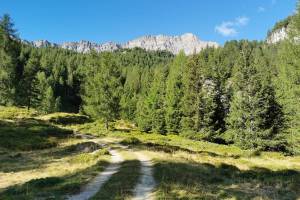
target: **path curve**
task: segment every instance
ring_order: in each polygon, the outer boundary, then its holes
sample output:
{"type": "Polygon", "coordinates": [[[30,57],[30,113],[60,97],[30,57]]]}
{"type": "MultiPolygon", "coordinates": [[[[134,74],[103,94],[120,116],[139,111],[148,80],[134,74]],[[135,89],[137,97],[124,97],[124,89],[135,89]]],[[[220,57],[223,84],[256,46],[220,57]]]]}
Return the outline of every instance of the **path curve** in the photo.
{"type": "Polygon", "coordinates": [[[99,173],[92,181],[87,184],[79,194],[71,196],[68,197],[69,200],[87,200],[95,195],[100,189],[107,180],[109,180],[110,177],[118,171],[120,167],[120,163],[123,162],[123,159],[121,155],[115,150],[109,150],[109,151],[111,155],[111,162],[108,167],[106,167],[104,171],[99,173]]]}
{"type": "Polygon", "coordinates": [[[134,197],[131,199],[136,200],[152,200],[154,199],[154,195],[153,191],[156,185],[155,181],[153,177],[153,163],[151,159],[147,156],[140,152],[135,152],[135,156],[136,155],[138,160],[140,160],[142,166],[141,167],[141,176],[139,182],[135,188],[134,191],[134,197]]]}

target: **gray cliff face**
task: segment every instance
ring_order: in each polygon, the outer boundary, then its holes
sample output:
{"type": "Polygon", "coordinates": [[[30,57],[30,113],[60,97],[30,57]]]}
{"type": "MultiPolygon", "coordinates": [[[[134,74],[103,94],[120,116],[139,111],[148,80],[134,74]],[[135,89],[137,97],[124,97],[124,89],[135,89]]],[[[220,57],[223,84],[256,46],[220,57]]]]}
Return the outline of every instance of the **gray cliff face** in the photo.
{"type": "Polygon", "coordinates": [[[188,55],[199,52],[203,49],[207,47],[218,47],[219,45],[215,42],[208,42],[199,40],[196,36],[190,33],[187,33],[180,36],[167,36],[163,35],[151,36],[145,36],[128,42],[121,47],[126,48],[130,48],[139,47],[148,50],[166,50],[172,52],[173,54],[177,54],[182,50],[188,55]]]}
{"type": "Polygon", "coordinates": [[[79,42],[66,42],[61,45],[62,48],[75,51],[81,53],[87,53],[91,51],[91,50],[95,50],[97,52],[109,51],[113,51],[119,49],[119,45],[115,43],[111,42],[101,44],[93,43],[92,43],[88,41],[81,41],[79,42]]]}
{"type": "Polygon", "coordinates": [[[90,50],[94,50],[97,52],[110,51],[114,51],[120,49],[129,48],[129,49],[137,47],[142,48],[146,50],[166,50],[171,52],[174,54],[178,54],[182,50],[188,55],[199,52],[203,49],[209,47],[215,47],[215,48],[219,47],[218,43],[214,42],[207,41],[203,41],[199,40],[196,36],[190,33],[187,33],[180,36],[167,36],[163,35],[151,36],[146,36],[126,42],[128,43],[118,44],[113,42],[109,42],[101,44],[93,43],[88,41],[72,42],[66,42],[60,45],[59,44],[51,43],[45,40],[40,40],[31,42],[32,45],[39,48],[42,47],[59,47],[81,53],[86,53],[92,51],[90,50]]]}
{"type": "Polygon", "coordinates": [[[38,41],[34,41],[33,40],[32,45],[39,48],[44,47],[57,47],[58,45],[54,43],[50,43],[49,41],[45,40],[36,40],[38,41]]]}
{"type": "Polygon", "coordinates": [[[267,39],[267,43],[270,44],[274,44],[279,42],[288,38],[288,28],[284,27],[283,27],[280,29],[276,30],[273,32],[271,34],[267,39]]]}

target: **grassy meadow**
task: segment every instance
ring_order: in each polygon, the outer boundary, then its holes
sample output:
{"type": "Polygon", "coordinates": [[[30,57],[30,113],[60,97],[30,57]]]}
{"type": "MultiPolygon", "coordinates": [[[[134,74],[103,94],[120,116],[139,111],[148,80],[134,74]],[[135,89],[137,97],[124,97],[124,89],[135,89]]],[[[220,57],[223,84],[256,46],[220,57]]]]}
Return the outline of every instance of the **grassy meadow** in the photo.
{"type": "Polygon", "coordinates": [[[202,141],[196,141],[177,135],[164,135],[152,133],[140,133],[135,126],[122,120],[111,125],[111,130],[106,132],[104,124],[100,121],[93,122],[88,117],[77,114],[56,113],[49,115],[40,115],[36,111],[12,107],[0,107],[0,199],[65,199],[68,195],[78,193],[81,188],[108,165],[110,156],[106,148],[118,148],[116,142],[128,146],[128,149],[118,149],[125,160],[121,165],[120,170],[110,178],[92,199],[130,199],[139,177],[141,164],[136,158],[132,151],[142,152],[154,160],[154,177],[157,183],[155,193],[156,199],[286,199],[296,200],[300,198],[300,156],[290,156],[275,152],[246,151],[232,145],[223,145],[202,141]],[[91,135],[96,137],[79,137],[78,134],[91,135]],[[106,146],[98,145],[106,142],[106,146]]]}

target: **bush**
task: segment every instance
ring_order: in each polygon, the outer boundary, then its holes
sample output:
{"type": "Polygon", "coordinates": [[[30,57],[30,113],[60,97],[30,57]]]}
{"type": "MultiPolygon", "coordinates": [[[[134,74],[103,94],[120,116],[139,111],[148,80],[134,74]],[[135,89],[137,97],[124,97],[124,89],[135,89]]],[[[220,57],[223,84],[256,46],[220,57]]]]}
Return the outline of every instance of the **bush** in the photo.
{"type": "Polygon", "coordinates": [[[204,140],[205,136],[204,134],[195,132],[196,131],[187,130],[189,131],[184,131],[181,133],[179,134],[182,136],[189,139],[200,141],[200,140],[204,140]]]}
{"type": "Polygon", "coordinates": [[[13,119],[28,118],[33,117],[37,115],[37,111],[36,111],[32,109],[28,110],[27,108],[13,107],[8,107],[0,106],[0,119],[13,119]]]}
{"type": "Polygon", "coordinates": [[[96,160],[100,157],[104,155],[109,155],[109,151],[106,149],[101,149],[96,152],[94,153],[82,153],[78,155],[77,155],[70,160],[70,163],[87,163],[92,162],[96,160]]]}
{"type": "Polygon", "coordinates": [[[130,138],[126,138],[120,142],[122,143],[120,144],[127,145],[136,145],[141,144],[141,142],[138,138],[134,137],[128,137],[130,138]]]}
{"type": "Polygon", "coordinates": [[[54,147],[58,144],[58,139],[67,137],[74,132],[73,131],[59,128],[57,127],[42,123],[42,122],[34,120],[24,120],[16,122],[9,122],[1,123],[0,130],[0,147],[11,150],[25,150],[23,151],[42,149],[54,147]]]}
{"type": "Polygon", "coordinates": [[[73,124],[81,124],[86,123],[91,121],[89,117],[84,115],[77,114],[65,113],[55,113],[47,115],[46,115],[40,118],[42,119],[50,122],[56,124],[66,125],[73,124]]]}

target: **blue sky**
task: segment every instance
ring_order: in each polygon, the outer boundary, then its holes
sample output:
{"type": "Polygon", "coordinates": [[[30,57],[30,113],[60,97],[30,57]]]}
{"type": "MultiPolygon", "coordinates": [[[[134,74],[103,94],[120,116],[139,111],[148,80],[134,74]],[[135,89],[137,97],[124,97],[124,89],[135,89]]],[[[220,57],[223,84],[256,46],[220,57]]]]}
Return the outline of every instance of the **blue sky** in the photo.
{"type": "Polygon", "coordinates": [[[9,13],[13,19],[18,30],[21,38],[29,40],[46,39],[52,42],[60,43],[66,41],[71,41],[88,40],[99,43],[108,41],[123,42],[140,36],[154,34],[179,35],[188,32],[196,34],[200,39],[216,41],[222,44],[227,40],[236,39],[242,39],[259,40],[264,39],[268,30],[273,26],[275,22],[286,17],[294,12],[297,0],[23,0],[0,0],[0,14],[9,13]]]}

